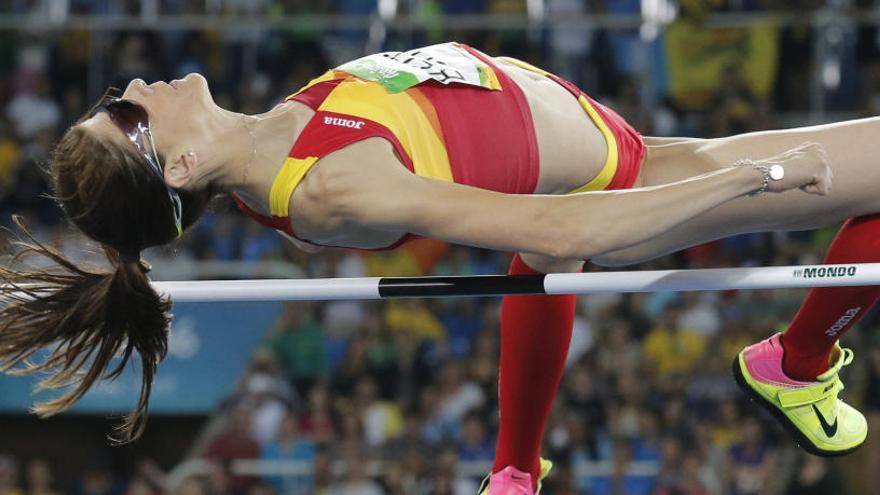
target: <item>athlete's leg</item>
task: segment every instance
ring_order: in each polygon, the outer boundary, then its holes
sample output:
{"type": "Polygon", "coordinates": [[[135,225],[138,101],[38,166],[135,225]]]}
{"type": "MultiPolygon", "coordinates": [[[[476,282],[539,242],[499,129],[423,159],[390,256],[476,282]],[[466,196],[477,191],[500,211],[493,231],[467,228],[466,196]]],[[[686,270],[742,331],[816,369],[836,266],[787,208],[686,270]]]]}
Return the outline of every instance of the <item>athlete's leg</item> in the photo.
{"type": "MultiPolygon", "coordinates": [[[[623,252],[615,253],[604,261],[618,263],[651,257],[707,240],[741,232],[812,228],[855,216],[844,224],[829,251],[825,261],[831,263],[880,261],[880,216],[873,213],[880,211],[880,198],[873,191],[880,182],[880,169],[874,161],[880,146],[873,138],[880,129],[880,119],[869,119],[821,127],[753,134],[718,140],[671,143],[653,143],[642,183],[648,185],[663,183],[690,172],[729,163],[738,158],[732,146],[739,148],[740,158],[761,158],[762,154],[808,141],[820,142],[825,148],[835,175],[832,195],[806,202],[797,193],[742,199],[703,215],[685,227],[623,252]],[[682,156],[689,150],[694,154],[692,160],[682,156]]],[[[867,428],[864,416],[838,398],[839,386],[838,370],[851,360],[852,353],[835,348],[837,341],[880,297],[880,287],[837,288],[812,289],[787,332],[746,348],[737,359],[734,370],[741,387],[780,418],[806,450],[821,455],[840,455],[850,452],[864,442],[867,428]]]]}
{"type": "MultiPolygon", "coordinates": [[[[821,143],[828,153],[835,173],[832,195],[824,198],[806,198],[796,192],[757,198],[743,198],[699,217],[687,225],[651,241],[611,255],[603,261],[615,263],[650,257],[706,240],[740,232],[818,227],[850,216],[880,211],[880,194],[875,193],[880,180],[880,163],[876,163],[880,144],[870,138],[880,132],[880,119],[875,118],[801,129],[750,134],[717,140],[668,141],[648,139],[649,153],[641,179],[646,186],[670,181],[736,159],[730,146],[738,146],[742,156],[755,157],[808,140],[821,143]]],[[[880,286],[820,288],[811,290],[782,340],[786,348],[784,367],[791,377],[804,380],[812,379],[828,369],[827,359],[836,341],[864,315],[880,297],[880,286]]],[[[878,262],[880,258],[880,215],[867,215],[845,222],[825,259],[827,263],[878,262]]]]}
{"type": "MultiPolygon", "coordinates": [[[[880,286],[864,286],[860,287],[835,287],[811,289],[791,324],[782,337],[784,348],[783,368],[787,375],[798,380],[812,380],[827,370],[829,365],[828,358],[836,342],[865,315],[880,297],[880,286]]],[[[840,264],[862,262],[880,262],[880,215],[868,215],[848,220],[841,228],[826,255],[825,262],[831,264],[840,264]]]]}
{"type": "MultiPolygon", "coordinates": [[[[575,295],[539,296],[508,296],[503,298],[501,329],[501,353],[499,386],[500,426],[493,474],[510,465],[530,475],[532,483],[537,483],[540,473],[539,457],[545,423],[561,379],[569,346],[575,310],[575,295]]],[[[576,272],[582,269],[583,263],[579,261],[559,260],[541,256],[522,254],[515,257],[509,270],[509,274],[531,274],[557,272],[576,272]]],[[[491,480],[488,492],[492,493],[491,480]]]]}
{"type": "Polygon", "coordinates": [[[647,242],[600,257],[592,261],[605,266],[618,266],[646,260],[714,239],[747,232],[810,229],[830,225],[851,217],[880,212],[880,196],[877,192],[880,177],[880,117],[789,130],[752,133],[726,138],[706,140],[695,139],[675,140],[647,138],[648,152],[637,186],[651,186],[680,180],[730,165],[739,158],[767,158],[806,142],[818,142],[825,148],[834,172],[833,190],[828,196],[820,197],[805,194],[799,191],[740,198],[707,212],[680,226],[647,242]]]}

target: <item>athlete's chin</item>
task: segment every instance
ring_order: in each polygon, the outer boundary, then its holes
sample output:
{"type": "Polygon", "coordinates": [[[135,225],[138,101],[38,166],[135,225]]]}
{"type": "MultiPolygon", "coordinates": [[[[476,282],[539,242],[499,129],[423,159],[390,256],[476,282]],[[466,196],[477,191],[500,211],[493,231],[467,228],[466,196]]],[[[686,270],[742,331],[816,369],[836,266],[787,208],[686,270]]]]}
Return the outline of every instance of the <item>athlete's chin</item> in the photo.
{"type": "Polygon", "coordinates": [[[196,73],[190,73],[180,80],[183,86],[187,87],[191,92],[191,94],[201,96],[204,100],[204,101],[216,104],[211,93],[207,79],[202,74],[196,73]]]}
{"type": "Polygon", "coordinates": [[[188,83],[196,84],[207,88],[208,85],[207,80],[202,74],[193,72],[194,73],[188,73],[182,80],[188,83]]]}

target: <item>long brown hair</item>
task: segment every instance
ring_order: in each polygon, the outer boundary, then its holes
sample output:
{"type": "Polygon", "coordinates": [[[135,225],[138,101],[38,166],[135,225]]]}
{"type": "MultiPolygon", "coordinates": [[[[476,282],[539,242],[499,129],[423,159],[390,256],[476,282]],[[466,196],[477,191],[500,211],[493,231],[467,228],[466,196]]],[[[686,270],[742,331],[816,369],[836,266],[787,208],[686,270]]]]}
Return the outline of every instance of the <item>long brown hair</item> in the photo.
{"type": "MultiPolygon", "coordinates": [[[[59,141],[48,166],[54,196],[71,222],[92,239],[100,243],[110,263],[111,270],[81,266],[32,235],[18,218],[14,218],[20,234],[12,267],[0,267],[0,372],[15,374],[51,373],[38,384],[38,389],[68,389],[58,397],[35,405],[34,412],[43,417],[54,415],[74,405],[98,380],[118,378],[135,351],[141,359],[141,392],[136,408],[124,419],[111,438],[120,443],[130,442],[143,434],[153,379],[158,364],[167,354],[171,302],[154,291],[147,276],[148,266],[138,255],[143,249],[168,243],[177,237],[170,202],[161,179],[149,170],[143,158],[125,141],[102,136],[76,124],[59,141]],[[21,266],[33,257],[52,262],[51,268],[21,266]],[[39,350],[48,348],[49,356],[40,362],[32,362],[39,350]],[[122,359],[110,369],[113,358],[118,356],[122,359]]],[[[213,194],[208,190],[195,192],[178,190],[183,206],[183,226],[189,227],[203,214],[213,194]]]]}

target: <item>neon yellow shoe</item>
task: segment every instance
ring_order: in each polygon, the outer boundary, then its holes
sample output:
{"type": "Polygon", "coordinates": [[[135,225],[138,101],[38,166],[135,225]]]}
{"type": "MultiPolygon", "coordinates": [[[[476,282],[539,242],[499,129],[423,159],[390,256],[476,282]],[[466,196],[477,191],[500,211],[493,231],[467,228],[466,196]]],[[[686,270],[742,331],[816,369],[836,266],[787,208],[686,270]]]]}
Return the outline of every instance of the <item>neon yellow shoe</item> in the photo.
{"type": "Polygon", "coordinates": [[[867,435],[867,422],[860,412],[838,398],[838,393],[845,388],[838,375],[841,368],[852,363],[853,352],[836,344],[831,357],[832,364],[828,371],[817,377],[817,381],[803,382],[789,379],[782,370],[783,347],[780,340],[781,334],[777,334],[770,338],[746,348],[738,355],[733,364],[733,372],[739,387],[756,402],[772,413],[786,428],[804,450],[815,455],[826,457],[841,456],[852,452],[864,443],[867,435]]]}
{"type": "Polygon", "coordinates": [[[484,479],[479,492],[480,495],[537,495],[540,491],[542,482],[548,475],[553,465],[551,461],[542,458],[540,461],[540,473],[537,491],[532,492],[532,487],[531,474],[523,472],[513,466],[508,466],[484,479]]]}

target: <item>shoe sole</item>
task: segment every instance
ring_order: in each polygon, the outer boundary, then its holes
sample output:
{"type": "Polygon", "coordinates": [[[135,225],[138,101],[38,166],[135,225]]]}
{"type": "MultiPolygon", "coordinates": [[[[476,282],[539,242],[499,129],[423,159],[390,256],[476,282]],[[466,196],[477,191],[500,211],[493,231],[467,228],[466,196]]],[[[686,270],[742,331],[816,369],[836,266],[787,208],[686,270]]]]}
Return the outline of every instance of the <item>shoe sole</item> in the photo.
{"type": "Polygon", "coordinates": [[[747,382],[742,372],[740,364],[740,357],[738,354],[733,361],[732,366],[733,375],[739,387],[751,400],[759,405],[774,416],[785,428],[789,434],[793,437],[798,446],[807,452],[814,455],[828,458],[845,456],[853,452],[859,448],[864,444],[864,440],[860,444],[845,450],[825,450],[818,447],[791,422],[785,414],[751,387],[747,382]]]}

